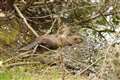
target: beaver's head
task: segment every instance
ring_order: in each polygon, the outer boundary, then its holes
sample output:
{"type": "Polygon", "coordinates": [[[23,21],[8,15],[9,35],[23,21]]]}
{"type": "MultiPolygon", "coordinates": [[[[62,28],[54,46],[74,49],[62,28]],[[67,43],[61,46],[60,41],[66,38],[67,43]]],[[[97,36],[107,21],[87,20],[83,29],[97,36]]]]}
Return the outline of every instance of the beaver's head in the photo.
{"type": "Polygon", "coordinates": [[[77,35],[74,35],[70,36],[64,36],[66,37],[62,36],[59,38],[59,43],[64,46],[71,45],[78,44],[83,42],[83,38],[82,40],[81,36],[77,35]]]}
{"type": "Polygon", "coordinates": [[[83,42],[83,38],[82,40],[81,36],[75,35],[71,36],[70,35],[67,39],[67,41],[71,44],[78,44],[83,42]]]}

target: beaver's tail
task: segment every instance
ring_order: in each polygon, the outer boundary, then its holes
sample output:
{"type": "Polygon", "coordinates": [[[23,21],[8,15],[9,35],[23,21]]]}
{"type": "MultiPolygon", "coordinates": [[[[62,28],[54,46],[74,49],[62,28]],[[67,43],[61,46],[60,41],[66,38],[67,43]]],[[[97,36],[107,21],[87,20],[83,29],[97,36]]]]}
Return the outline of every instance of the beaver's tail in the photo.
{"type": "Polygon", "coordinates": [[[39,42],[35,41],[31,43],[26,46],[19,49],[19,51],[24,51],[29,50],[35,47],[38,43],[39,42]]]}

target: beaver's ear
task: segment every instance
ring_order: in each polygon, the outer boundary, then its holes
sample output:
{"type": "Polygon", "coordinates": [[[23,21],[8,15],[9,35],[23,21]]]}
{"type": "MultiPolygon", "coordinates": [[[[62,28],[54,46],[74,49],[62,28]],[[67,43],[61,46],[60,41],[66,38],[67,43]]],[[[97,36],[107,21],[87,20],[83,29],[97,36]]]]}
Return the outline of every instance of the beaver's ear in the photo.
{"type": "Polygon", "coordinates": [[[58,28],[57,34],[62,35],[68,36],[70,34],[70,30],[69,26],[65,25],[67,24],[62,24],[59,29],[58,28]]]}
{"type": "Polygon", "coordinates": [[[83,42],[83,39],[79,36],[73,36],[73,40],[75,43],[79,43],[83,42]]]}

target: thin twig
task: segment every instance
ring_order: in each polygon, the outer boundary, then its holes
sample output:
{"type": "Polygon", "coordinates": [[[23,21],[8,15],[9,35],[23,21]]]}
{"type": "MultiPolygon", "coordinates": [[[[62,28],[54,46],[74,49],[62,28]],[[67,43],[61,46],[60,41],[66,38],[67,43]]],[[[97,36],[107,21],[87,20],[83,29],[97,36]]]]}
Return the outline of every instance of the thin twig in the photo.
{"type": "Polygon", "coordinates": [[[56,54],[57,51],[50,49],[43,45],[38,45],[41,47],[48,50],[49,51],[55,52],[56,54]]]}
{"type": "MultiPolygon", "coordinates": [[[[23,53],[19,53],[19,55],[15,56],[4,61],[2,64],[4,64],[14,59],[22,56],[27,54],[31,52],[35,53],[36,50],[38,46],[37,44],[34,49],[35,50],[30,50],[23,53]]],[[[48,50],[56,53],[56,51],[54,51],[44,46],[40,45],[42,47],[48,50]]]]}
{"type": "Polygon", "coordinates": [[[19,9],[16,5],[15,3],[14,6],[15,9],[19,15],[23,20],[26,25],[33,33],[36,37],[39,37],[38,33],[33,29],[27,21],[25,17],[23,15],[19,9]]]}
{"type": "Polygon", "coordinates": [[[19,55],[12,57],[4,61],[3,60],[3,64],[4,64],[14,59],[27,54],[33,51],[27,51],[23,53],[19,53],[19,55]]]}
{"type": "Polygon", "coordinates": [[[17,62],[19,63],[14,63],[3,66],[6,68],[10,68],[16,66],[27,65],[40,64],[42,63],[40,62],[17,62]]]}
{"type": "Polygon", "coordinates": [[[33,51],[33,55],[35,53],[39,45],[38,44],[34,47],[33,51]]]}
{"type": "Polygon", "coordinates": [[[51,33],[52,30],[57,20],[58,19],[55,19],[52,24],[49,30],[47,31],[46,35],[50,33],[51,33]]]}
{"type": "Polygon", "coordinates": [[[61,65],[62,73],[62,78],[61,76],[62,80],[65,80],[65,69],[64,58],[62,53],[60,53],[60,60],[61,64],[59,65],[61,65]]]}
{"type": "Polygon", "coordinates": [[[112,21],[108,21],[105,16],[100,10],[99,12],[100,14],[107,23],[107,24],[113,28],[113,30],[115,26],[110,22],[112,21]]]}
{"type": "Polygon", "coordinates": [[[44,61],[38,61],[40,62],[35,61],[37,62],[21,62],[8,64],[3,66],[3,67],[7,68],[11,68],[16,66],[29,65],[39,64],[43,64],[51,66],[58,63],[58,61],[48,63],[46,64],[42,62],[44,61]]]}
{"type": "MultiPolygon", "coordinates": [[[[93,16],[92,17],[87,19],[88,20],[84,20],[77,23],[80,24],[88,22],[92,20],[94,20],[102,16],[100,15],[102,14],[98,14],[93,16]]],[[[116,12],[105,13],[102,15],[107,16],[108,16],[120,13],[120,11],[116,12]]]]}
{"type": "Polygon", "coordinates": [[[37,17],[25,17],[27,18],[34,19],[38,19],[50,17],[54,14],[50,15],[52,14],[48,15],[37,17]]]}
{"type": "Polygon", "coordinates": [[[110,45],[106,48],[108,49],[105,49],[104,55],[104,59],[101,65],[101,68],[98,73],[98,77],[101,78],[103,75],[106,68],[106,65],[109,64],[105,62],[108,60],[109,50],[110,50],[112,45],[110,45]]]}
{"type": "Polygon", "coordinates": [[[103,57],[103,56],[99,58],[94,62],[83,70],[79,73],[79,75],[83,74],[83,73],[95,64],[100,60],[105,57],[103,57]]]}

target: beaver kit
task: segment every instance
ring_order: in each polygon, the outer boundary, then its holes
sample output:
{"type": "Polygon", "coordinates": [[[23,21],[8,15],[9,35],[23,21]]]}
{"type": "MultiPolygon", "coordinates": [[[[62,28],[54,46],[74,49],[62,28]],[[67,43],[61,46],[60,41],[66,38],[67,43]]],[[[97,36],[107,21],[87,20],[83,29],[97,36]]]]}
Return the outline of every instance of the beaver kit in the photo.
{"type": "Polygon", "coordinates": [[[36,40],[26,46],[20,49],[21,50],[29,50],[33,48],[37,45],[41,45],[50,49],[56,49],[60,47],[68,46],[80,43],[81,41],[82,43],[82,38],[78,35],[67,36],[61,35],[57,35],[51,34],[53,35],[44,35],[39,37],[35,39],[36,40]]]}

